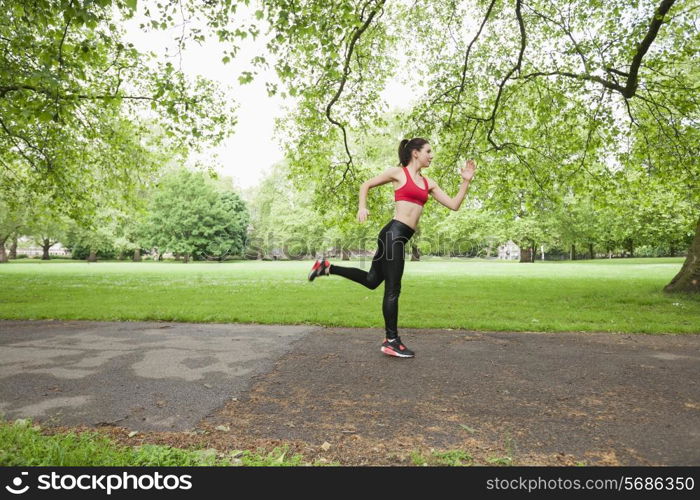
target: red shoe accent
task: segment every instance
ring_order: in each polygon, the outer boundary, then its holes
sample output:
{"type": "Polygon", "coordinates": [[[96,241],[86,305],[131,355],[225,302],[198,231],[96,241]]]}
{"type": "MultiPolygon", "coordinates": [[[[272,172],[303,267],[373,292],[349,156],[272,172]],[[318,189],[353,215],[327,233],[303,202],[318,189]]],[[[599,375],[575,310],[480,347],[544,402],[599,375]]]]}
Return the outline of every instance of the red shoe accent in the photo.
{"type": "Polygon", "coordinates": [[[385,354],[393,356],[398,356],[398,354],[392,349],[383,346],[381,349],[381,351],[385,354]]]}
{"type": "Polygon", "coordinates": [[[319,259],[313,265],[311,270],[308,275],[308,280],[311,281],[317,277],[319,268],[323,265],[323,261],[319,259]]]}

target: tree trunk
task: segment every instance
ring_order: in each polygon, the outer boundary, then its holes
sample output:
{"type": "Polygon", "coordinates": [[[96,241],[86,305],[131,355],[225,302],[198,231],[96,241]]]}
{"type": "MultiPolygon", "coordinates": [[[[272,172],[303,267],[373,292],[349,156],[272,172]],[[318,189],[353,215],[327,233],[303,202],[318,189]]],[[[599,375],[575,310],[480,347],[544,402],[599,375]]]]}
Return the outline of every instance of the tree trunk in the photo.
{"type": "Polygon", "coordinates": [[[181,259],[181,255],[178,253],[174,253],[173,256],[174,254],[175,261],[179,261],[181,259]]]}
{"type": "Polygon", "coordinates": [[[141,259],[141,254],[140,249],[135,249],[134,252],[133,257],[133,261],[135,262],[139,262],[143,259],[141,259]]]}
{"type": "Polygon", "coordinates": [[[519,261],[520,263],[531,262],[531,247],[526,247],[522,246],[520,252],[520,257],[519,261]]]}
{"type": "Polygon", "coordinates": [[[1,241],[0,242],[0,263],[4,263],[8,262],[8,259],[5,248],[5,243],[6,239],[1,241]]]}
{"type": "Polygon", "coordinates": [[[52,245],[51,246],[49,239],[44,239],[42,240],[43,244],[41,245],[43,251],[42,260],[50,260],[49,250],[52,245]]]}
{"type": "Polygon", "coordinates": [[[187,253],[186,252],[183,256],[183,259],[185,264],[189,262],[190,255],[187,253]]]}
{"type": "Polygon", "coordinates": [[[9,259],[16,259],[17,257],[18,236],[17,238],[16,234],[12,239],[12,244],[10,248],[9,257],[9,259]]]}
{"type": "Polygon", "coordinates": [[[672,279],[670,283],[665,286],[663,290],[670,293],[681,292],[700,293],[700,220],[699,218],[694,238],[685,261],[679,273],[672,279]]]}
{"type": "Polygon", "coordinates": [[[589,249],[590,259],[595,259],[594,251],[594,247],[593,243],[589,243],[589,249]]]}
{"type": "Polygon", "coordinates": [[[670,255],[671,257],[675,257],[676,249],[674,244],[671,244],[670,247],[670,255]]]}
{"type": "Polygon", "coordinates": [[[411,261],[420,261],[420,253],[417,245],[411,245],[411,251],[412,253],[411,257],[411,261]]]}
{"type": "Polygon", "coordinates": [[[341,248],[341,260],[345,261],[349,261],[350,259],[350,252],[345,248],[341,248]]]}
{"type": "Polygon", "coordinates": [[[575,246],[576,245],[572,244],[570,250],[570,260],[576,260],[576,251],[575,246]]]}
{"type": "Polygon", "coordinates": [[[545,259],[545,254],[544,247],[545,246],[541,245],[541,260],[544,261],[545,259]]]}
{"type": "Polygon", "coordinates": [[[90,254],[87,260],[89,262],[97,262],[96,251],[92,249],[90,250],[90,254]]]}

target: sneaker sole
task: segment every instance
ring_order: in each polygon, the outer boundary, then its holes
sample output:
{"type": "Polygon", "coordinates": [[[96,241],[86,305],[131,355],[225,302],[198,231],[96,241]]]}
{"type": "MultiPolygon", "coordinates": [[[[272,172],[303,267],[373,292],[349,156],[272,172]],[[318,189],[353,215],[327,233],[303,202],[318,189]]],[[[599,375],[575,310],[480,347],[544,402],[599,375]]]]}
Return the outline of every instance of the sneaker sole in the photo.
{"type": "Polygon", "coordinates": [[[325,267],[323,261],[320,266],[318,268],[312,269],[308,276],[308,281],[313,281],[316,277],[323,276],[328,276],[328,273],[326,272],[330,266],[326,266],[325,267]]]}
{"type": "Polygon", "coordinates": [[[322,266],[319,266],[319,268],[312,269],[308,276],[308,280],[311,281],[313,281],[318,275],[317,273],[318,269],[322,266]]]}
{"type": "Polygon", "coordinates": [[[414,357],[414,355],[410,355],[402,354],[398,352],[383,346],[380,349],[382,353],[391,356],[405,358],[409,358],[414,357]]]}

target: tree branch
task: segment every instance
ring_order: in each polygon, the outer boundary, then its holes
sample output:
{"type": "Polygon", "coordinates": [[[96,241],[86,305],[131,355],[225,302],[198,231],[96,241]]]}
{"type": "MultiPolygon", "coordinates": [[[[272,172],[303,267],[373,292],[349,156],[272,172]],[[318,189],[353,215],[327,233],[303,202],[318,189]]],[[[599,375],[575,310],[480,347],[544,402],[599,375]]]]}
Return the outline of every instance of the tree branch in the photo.
{"type": "Polygon", "coordinates": [[[520,79],[529,79],[541,76],[562,76],[577,79],[590,81],[599,83],[605,87],[619,92],[624,95],[625,88],[620,85],[602,78],[594,75],[582,74],[560,71],[551,71],[549,72],[533,72],[517,78],[520,79]]]}
{"type": "Polygon", "coordinates": [[[360,28],[356,28],[348,46],[343,71],[343,75],[336,93],[326,107],[325,113],[328,120],[342,130],[344,146],[348,158],[342,180],[338,184],[338,186],[344,182],[348,172],[351,168],[353,164],[352,156],[349,150],[347,139],[347,132],[344,125],[334,119],[331,115],[332,106],[337,102],[341,95],[346,84],[350,71],[350,66],[351,60],[355,46],[361,36],[369,26],[376,15],[381,11],[386,0],[380,0],[376,6],[371,10],[367,18],[360,28]]]}
{"type": "MultiPolygon", "coordinates": [[[[62,51],[63,47],[72,18],[69,18],[65,26],[59,45],[58,55],[58,59],[61,71],[63,67],[63,55],[62,51]]],[[[73,6],[73,0],[71,0],[70,7],[71,9],[73,6]]]]}
{"type": "Polygon", "coordinates": [[[491,124],[487,133],[487,140],[498,150],[502,149],[502,146],[498,146],[491,138],[495,125],[495,119],[499,104],[505,84],[515,72],[520,70],[524,53],[526,46],[526,33],[521,11],[521,0],[517,0],[515,9],[520,31],[521,45],[517,61],[515,65],[500,83],[498,92],[491,115],[488,119],[491,123],[491,124]]]}
{"type": "Polygon", "coordinates": [[[534,14],[543,19],[557,26],[568,36],[581,60],[584,68],[586,72],[590,72],[588,62],[585,56],[570,31],[570,29],[565,26],[564,21],[560,22],[545,15],[536,10],[530,6],[526,5],[534,14]]]}
{"type": "MultiPolygon", "coordinates": [[[[586,141],[583,152],[582,158],[578,168],[572,172],[564,179],[564,184],[566,182],[583,168],[585,167],[585,162],[587,155],[590,143],[595,127],[596,120],[602,106],[603,100],[605,96],[606,91],[605,87],[601,93],[600,97],[598,101],[598,105],[594,113],[589,121],[589,125],[588,130],[586,141]]],[[[591,175],[588,169],[585,170],[591,175]]],[[[627,100],[624,101],[627,103],[627,100]]]]}
{"type": "Polygon", "coordinates": [[[0,86],[0,98],[4,98],[9,93],[14,91],[27,90],[37,93],[44,94],[49,97],[67,101],[80,99],[85,100],[121,99],[130,100],[147,100],[161,102],[156,98],[148,96],[119,95],[115,94],[98,94],[92,95],[84,94],[77,92],[65,94],[58,94],[46,89],[41,88],[29,85],[12,85],[8,86],[0,86]]]}
{"type": "Polygon", "coordinates": [[[663,0],[655,12],[647,33],[643,40],[637,46],[637,51],[633,58],[628,72],[629,76],[625,90],[623,94],[626,98],[634,97],[638,84],[638,72],[642,60],[657,35],[660,28],[664,21],[664,17],[676,0],[663,0]]]}
{"type": "Polygon", "coordinates": [[[629,71],[625,73],[610,67],[605,68],[608,73],[617,74],[627,78],[626,85],[623,86],[616,82],[612,82],[600,77],[586,73],[574,73],[561,71],[541,72],[534,72],[520,77],[526,79],[542,76],[559,76],[595,82],[620,93],[627,99],[635,97],[638,86],[638,72],[643,58],[658,34],[660,27],[664,22],[664,17],[676,0],[663,0],[655,11],[648,30],[643,40],[637,44],[637,50],[634,55],[630,64],[629,71]]]}
{"type": "Polygon", "coordinates": [[[479,28],[476,34],[469,44],[466,51],[462,71],[457,98],[450,108],[450,113],[447,124],[447,128],[450,126],[453,114],[455,103],[459,102],[464,88],[469,57],[472,47],[479,37],[489,17],[496,2],[496,0],[492,0],[490,4],[479,28]]]}
{"type": "Polygon", "coordinates": [[[39,149],[33,145],[25,138],[11,132],[1,117],[0,119],[0,125],[12,142],[20,155],[28,162],[30,166],[34,168],[36,171],[40,171],[35,162],[32,158],[28,156],[22,147],[18,143],[16,139],[20,139],[31,149],[39,149]]]}

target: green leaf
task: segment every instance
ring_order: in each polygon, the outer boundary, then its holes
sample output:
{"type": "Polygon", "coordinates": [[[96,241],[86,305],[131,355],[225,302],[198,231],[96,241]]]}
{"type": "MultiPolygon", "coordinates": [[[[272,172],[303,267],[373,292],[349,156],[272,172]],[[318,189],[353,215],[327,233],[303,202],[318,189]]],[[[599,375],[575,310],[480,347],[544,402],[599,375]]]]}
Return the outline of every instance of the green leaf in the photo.
{"type": "Polygon", "coordinates": [[[53,113],[50,111],[46,110],[42,110],[38,113],[38,117],[40,121],[44,122],[48,122],[52,120],[53,118],[53,113]]]}
{"type": "Polygon", "coordinates": [[[247,84],[253,81],[254,77],[253,73],[246,71],[244,71],[241,76],[239,76],[238,80],[241,85],[247,84]]]}

